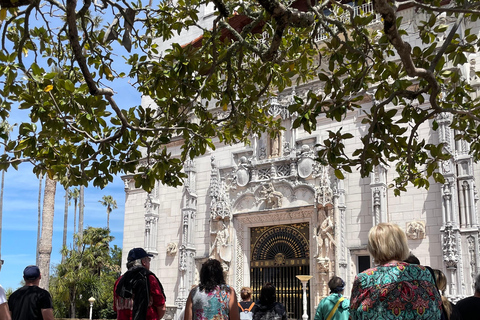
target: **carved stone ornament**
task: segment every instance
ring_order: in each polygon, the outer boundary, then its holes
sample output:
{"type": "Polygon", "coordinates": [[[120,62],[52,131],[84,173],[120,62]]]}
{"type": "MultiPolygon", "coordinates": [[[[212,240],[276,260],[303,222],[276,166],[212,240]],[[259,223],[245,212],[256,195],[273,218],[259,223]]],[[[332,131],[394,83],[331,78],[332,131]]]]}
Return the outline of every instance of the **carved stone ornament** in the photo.
{"type": "Polygon", "coordinates": [[[167,254],[172,256],[176,254],[178,250],[177,245],[175,242],[170,242],[167,244],[167,248],[166,250],[167,254]]]}
{"type": "Polygon", "coordinates": [[[163,319],[168,320],[173,320],[175,316],[177,310],[177,306],[167,306],[166,309],[163,319]]]}
{"type": "Polygon", "coordinates": [[[272,183],[267,183],[262,186],[262,190],[260,192],[261,196],[261,200],[264,200],[266,204],[268,209],[278,208],[282,206],[282,200],[283,196],[281,192],[275,190],[272,183]]]}
{"type": "Polygon", "coordinates": [[[456,238],[451,224],[447,224],[445,227],[443,238],[442,248],[443,252],[443,259],[447,269],[456,269],[459,260],[458,257],[458,252],[456,238]]]}
{"type": "Polygon", "coordinates": [[[406,223],[406,232],[407,238],[413,240],[424,239],[426,238],[426,234],[425,221],[412,221],[406,223]]]}
{"type": "Polygon", "coordinates": [[[250,180],[250,176],[249,171],[245,168],[239,168],[236,172],[236,181],[238,185],[242,187],[246,186],[249,182],[250,180]]]}
{"type": "Polygon", "coordinates": [[[321,257],[323,258],[317,258],[317,266],[318,270],[321,275],[326,275],[329,273],[330,269],[330,260],[327,258],[321,257]]]}
{"type": "Polygon", "coordinates": [[[308,178],[313,172],[314,159],[310,158],[305,157],[305,158],[300,159],[298,163],[298,173],[299,177],[304,178],[302,179],[308,178]]]}

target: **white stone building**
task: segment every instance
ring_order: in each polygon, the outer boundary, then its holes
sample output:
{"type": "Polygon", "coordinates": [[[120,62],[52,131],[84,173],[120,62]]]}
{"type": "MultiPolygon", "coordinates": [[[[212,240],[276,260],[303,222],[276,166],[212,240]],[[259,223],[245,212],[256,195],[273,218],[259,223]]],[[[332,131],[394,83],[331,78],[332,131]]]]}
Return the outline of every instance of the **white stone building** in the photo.
{"type": "MultiPolygon", "coordinates": [[[[368,231],[375,224],[386,221],[396,223],[407,232],[410,248],[423,264],[443,270],[449,282],[447,295],[453,300],[473,294],[473,276],[480,271],[478,195],[475,185],[480,178],[480,168],[468,154],[469,144],[454,141],[449,128],[449,116],[439,119],[440,129],[434,132],[428,123],[418,132],[431,141],[445,143],[455,156],[453,160],[442,164],[441,169],[446,179],[445,185],[432,182],[429,190],[411,188],[396,198],[388,187],[395,176],[394,168],[379,166],[369,178],[361,178],[358,172],[347,174],[344,180],[337,180],[329,169],[314,162],[315,144],[325,138],[328,130],[348,129],[356,138],[348,148],[355,148],[363,134],[362,112],[352,113],[341,123],[319,118],[316,132],[309,134],[301,129],[290,130],[294,118],[286,108],[294,92],[300,96],[310,89],[321,90],[321,83],[310,84],[286,90],[275,100],[271,100],[269,113],[282,119],[286,131],[275,139],[253,137],[251,146],[239,145],[227,146],[217,143],[215,150],[188,163],[184,168],[188,177],[183,187],[173,188],[158,184],[150,194],[135,188],[130,176],[124,176],[126,197],[123,247],[124,261],[130,248],[143,247],[156,256],[150,265],[166,289],[167,305],[181,308],[186,301],[190,287],[198,281],[198,269],[209,256],[219,259],[227,270],[228,282],[238,291],[243,286],[251,286],[256,293],[264,282],[271,281],[277,286],[279,300],[285,304],[291,318],[301,318],[301,282],[294,276],[302,274],[312,275],[308,290],[308,313],[311,318],[320,299],[328,293],[326,284],[332,275],[338,275],[347,282],[346,296],[357,273],[371,266],[372,260],[366,249],[368,231]]],[[[474,53],[462,73],[475,86],[479,87],[480,83],[473,71],[480,71],[480,56],[474,53]]],[[[421,17],[411,8],[402,10],[403,22],[412,28],[421,17]]],[[[187,43],[201,34],[194,30],[173,40],[180,43],[187,43]]],[[[212,23],[212,8],[204,8],[204,24],[212,23]]],[[[182,141],[171,142],[170,151],[179,155],[182,141]]],[[[364,99],[362,107],[368,110],[375,101],[364,99]]],[[[419,38],[404,39],[413,46],[421,44],[419,38]]],[[[174,317],[171,309],[166,318],[174,317]]],[[[478,22],[475,31],[480,32],[478,22]]],[[[170,43],[162,43],[165,49],[170,43]]]]}

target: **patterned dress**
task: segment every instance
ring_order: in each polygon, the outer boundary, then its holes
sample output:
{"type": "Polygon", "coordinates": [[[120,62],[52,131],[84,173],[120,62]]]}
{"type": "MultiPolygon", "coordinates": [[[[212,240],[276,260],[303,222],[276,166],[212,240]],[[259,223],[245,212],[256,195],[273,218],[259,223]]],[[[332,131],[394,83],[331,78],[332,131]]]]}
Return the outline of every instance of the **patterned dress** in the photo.
{"type": "Polygon", "coordinates": [[[222,285],[216,287],[213,291],[206,293],[200,290],[198,286],[192,289],[192,298],[193,320],[229,320],[229,305],[231,288],[227,285],[222,285]]]}
{"type": "Polygon", "coordinates": [[[396,320],[401,319],[406,320],[413,319],[418,320],[425,319],[434,320],[441,319],[441,309],[442,301],[439,293],[435,285],[432,275],[428,269],[423,266],[401,262],[389,263],[384,265],[369,269],[357,275],[353,285],[351,297],[350,312],[352,319],[394,319],[396,320]]]}

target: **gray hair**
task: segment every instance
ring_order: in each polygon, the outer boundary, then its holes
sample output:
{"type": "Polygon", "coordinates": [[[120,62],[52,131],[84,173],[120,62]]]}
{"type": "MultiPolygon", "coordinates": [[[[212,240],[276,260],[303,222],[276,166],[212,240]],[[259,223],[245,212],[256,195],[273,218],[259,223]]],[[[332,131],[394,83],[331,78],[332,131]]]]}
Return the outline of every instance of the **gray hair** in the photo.
{"type": "Polygon", "coordinates": [[[480,293],[480,272],[475,278],[475,291],[478,293],[480,293]]]}
{"type": "Polygon", "coordinates": [[[143,266],[142,261],[144,258],[140,259],[138,259],[128,262],[127,263],[127,269],[130,269],[136,266],[143,266]]]}

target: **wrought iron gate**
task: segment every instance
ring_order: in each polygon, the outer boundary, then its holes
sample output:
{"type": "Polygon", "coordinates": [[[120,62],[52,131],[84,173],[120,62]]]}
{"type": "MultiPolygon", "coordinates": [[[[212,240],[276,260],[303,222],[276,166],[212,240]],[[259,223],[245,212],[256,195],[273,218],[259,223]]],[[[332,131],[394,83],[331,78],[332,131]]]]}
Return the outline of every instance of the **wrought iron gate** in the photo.
{"type": "MultiPolygon", "coordinates": [[[[289,319],[301,319],[303,314],[302,295],[302,287],[300,281],[295,277],[298,275],[308,275],[310,271],[309,264],[309,227],[308,223],[298,223],[298,224],[251,228],[251,284],[254,300],[258,299],[261,288],[265,283],[270,282],[275,286],[276,290],[277,301],[281,302],[285,306],[287,313],[289,319]]],[[[307,289],[307,314],[310,314],[309,286],[307,289]]]]}

